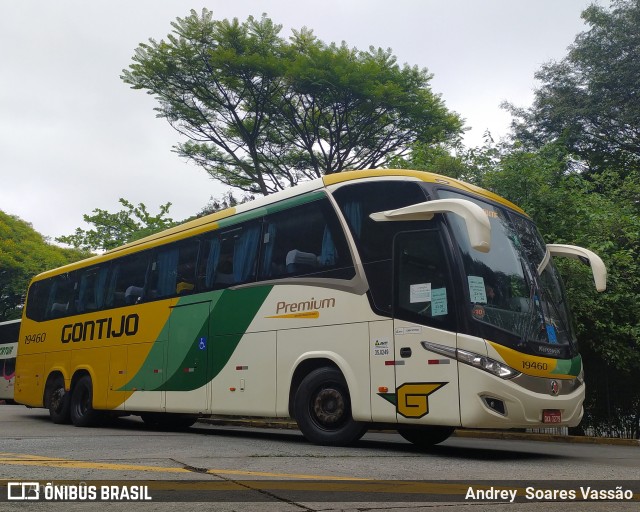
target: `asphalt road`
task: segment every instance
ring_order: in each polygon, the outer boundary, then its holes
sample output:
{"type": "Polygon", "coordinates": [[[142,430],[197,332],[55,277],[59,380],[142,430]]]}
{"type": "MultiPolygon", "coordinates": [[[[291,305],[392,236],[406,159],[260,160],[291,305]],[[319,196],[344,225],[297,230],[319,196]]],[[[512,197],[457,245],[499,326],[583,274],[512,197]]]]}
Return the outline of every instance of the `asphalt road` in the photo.
{"type": "Polygon", "coordinates": [[[80,481],[96,488],[97,500],[103,487],[115,486],[120,500],[124,493],[135,494],[135,487],[145,488],[152,501],[85,503],[76,502],[54,503],[43,501],[45,490],[40,487],[40,501],[7,501],[7,488],[0,490],[0,511],[30,510],[175,510],[177,501],[181,511],[200,510],[271,510],[275,511],[338,510],[462,510],[481,512],[498,509],[540,511],[542,497],[544,510],[637,510],[640,497],[640,447],[630,446],[454,437],[423,453],[394,433],[370,432],[356,446],[345,448],[323,447],[308,444],[297,431],[199,423],[185,432],[167,432],[148,428],[136,417],[120,418],[101,428],[87,429],[51,424],[46,411],[5,405],[0,406],[0,481],[50,483],[58,487],[58,497],[73,498],[80,481]],[[603,501],[599,498],[581,501],[581,492],[614,491],[631,491],[634,500],[603,501]],[[556,489],[556,502],[546,502],[546,489],[556,489]],[[478,496],[478,490],[495,494],[478,496]],[[513,503],[509,490],[517,491],[513,503]]]}

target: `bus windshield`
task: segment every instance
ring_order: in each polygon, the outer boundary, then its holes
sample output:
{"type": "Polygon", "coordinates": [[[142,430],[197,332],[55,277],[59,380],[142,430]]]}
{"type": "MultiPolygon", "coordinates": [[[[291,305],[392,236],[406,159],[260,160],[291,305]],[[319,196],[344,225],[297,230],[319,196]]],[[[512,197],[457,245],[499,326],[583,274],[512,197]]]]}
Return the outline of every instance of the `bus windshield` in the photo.
{"type": "Polygon", "coordinates": [[[546,251],[545,244],[532,221],[498,206],[448,190],[439,190],[439,196],[446,198],[463,198],[478,204],[488,215],[491,225],[491,251],[485,254],[471,249],[462,220],[455,215],[448,215],[462,256],[468,289],[469,308],[474,321],[490,325],[507,336],[494,335],[493,341],[522,349],[525,344],[537,353],[553,357],[562,356],[575,347],[575,336],[561,281],[553,260],[542,266],[546,251]]]}

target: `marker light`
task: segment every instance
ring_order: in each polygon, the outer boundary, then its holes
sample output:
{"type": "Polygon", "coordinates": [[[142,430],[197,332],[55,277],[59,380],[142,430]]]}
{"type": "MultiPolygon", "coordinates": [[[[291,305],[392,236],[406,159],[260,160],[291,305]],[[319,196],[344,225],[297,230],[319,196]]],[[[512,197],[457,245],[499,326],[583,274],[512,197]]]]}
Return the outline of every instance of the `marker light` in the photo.
{"type": "Polygon", "coordinates": [[[505,364],[483,355],[478,354],[470,351],[460,349],[456,349],[433,343],[423,341],[421,344],[427,350],[456,359],[460,362],[480,369],[506,380],[511,379],[521,374],[521,373],[505,364]]]}

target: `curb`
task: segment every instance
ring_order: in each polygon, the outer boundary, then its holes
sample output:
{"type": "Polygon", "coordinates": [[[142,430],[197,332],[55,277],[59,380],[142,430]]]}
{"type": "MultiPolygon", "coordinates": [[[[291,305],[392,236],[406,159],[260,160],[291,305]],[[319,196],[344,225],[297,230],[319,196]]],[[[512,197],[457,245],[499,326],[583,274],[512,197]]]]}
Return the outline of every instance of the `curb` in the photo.
{"type": "Polygon", "coordinates": [[[492,439],[515,440],[523,440],[549,442],[555,442],[587,444],[614,445],[640,447],[640,440],[636,439],[628,439],[597,437],[550,434],[519,432],[486,430],[464,429],[457,429],[452,436],[463,438],[481,438],[492,439]]]}
{"type": "MultiPolygon", "coordinates": [[[[464,429],[460,428],[455,430],[452,437],[465,438],[516,440],[524,440],[546,442],[557,442],[570,443],[627,446],[640,447],[640,439],[627,439],[581,436],[535,433],[492,430],[464,429]]],[[[299,430],[294,420],[284,418],[278,419],[264,418],[213,416],[199,419],[200,423],[222,426],[234,426],[254,428],[265,428],[299,430]]],[[[392,430],[372,430],[379,432],[395,432],[392,430]]]]}

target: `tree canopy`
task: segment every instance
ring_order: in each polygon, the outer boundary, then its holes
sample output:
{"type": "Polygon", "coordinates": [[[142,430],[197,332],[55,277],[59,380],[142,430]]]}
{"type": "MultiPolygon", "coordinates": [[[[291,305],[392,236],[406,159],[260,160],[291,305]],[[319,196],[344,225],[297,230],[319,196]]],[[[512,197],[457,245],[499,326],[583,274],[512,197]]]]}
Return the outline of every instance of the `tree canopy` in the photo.
{"type": "Polygon", "coordinates": [[[126,208],[114,214],[102,209],[93,209],[93,215],[83,214],[84,221],[93,225],[95,229],[85,230],[78,226],[74,234],[59,237],[54,240],[66,244],[78,249],[89,251],[102,250],[109,250],[168,228],[178,224],[167,216],[171,205],[170,202],[160,206],[160,212],[156,215],[150,214],[143,202],[136,206],[121,197],[118,201],[126,208]]]}
{"type": "Polygon", "coordinates": [[[279,35],[282,28],[264,15],[259,19],[249,17],[246,21],[213,19],[211,11],[204,9],[200,14],[194,12],[171,23],[173,29],[166,39],[140,44],[128,69],[123,71],[122,79],[136,89],[145,90],[158,100],[157,115],[166,120],[187,139],[174,147],[178,154],[201,166],[215,179],[252,194],[268,194],[296,184],[301,180],[314,178],[348,169],[375,168],[387,164],[391,159],[408,153],[413,142],[436,144],[450,142],[461,134],[462,122],[429,87],[431,76],[426,69],[399,65],[390,50],[370,48],[366,51],[321,41],[306,27],[294,32],[288,40],[279,35]]]}
{"type": "Polygon", "coordinates": [[[61,248],[51,244],[41,235],[34,230],[31,225],[15,216],[9,215],[0,210],[0,321],[13,319],[21,317],[21,309],[30,279],[41,272],[73,262],[88,256],[86,252],[61,248]]]}
{"type": "Polygon", "coordinates": [[[533,105],[526,109],[507,106],[515,117],[513,125],[518,138],[534,148],[553,141],[560,141],[576,156],[583,167],[595,173],[614,166],[624,173],[640,169],[640,2],[636,0],[613,0],[611,10],[593,4],[581,14],[590,29],[577,36],[564,59],[544,65],[535,76],[543,84],[536,90],[533,105]]]}

